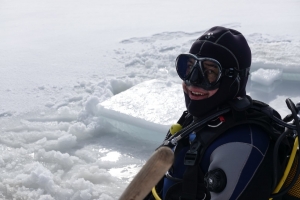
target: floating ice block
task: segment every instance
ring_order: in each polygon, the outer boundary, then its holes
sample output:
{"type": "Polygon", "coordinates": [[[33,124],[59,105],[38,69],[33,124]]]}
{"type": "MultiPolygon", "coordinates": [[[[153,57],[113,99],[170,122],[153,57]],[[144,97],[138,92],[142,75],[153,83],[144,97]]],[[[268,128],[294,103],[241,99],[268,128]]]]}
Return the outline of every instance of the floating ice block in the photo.
{"type": "Polygon", "coordinates": [[[260,91],[268,93],[273,92],[277,85],[281,83],[282,79],[282,71],[278,69],[263,69],[261,68],[256,71],[251,73],[251,88],[254,90],[260,91]]]}
{"type": "Polygon", "coordinates": [[[158,141],[162,142],[171,124],[176,123],[182,113],[185,109],[184,98],[181,84],[174,83],[157,80],[150,80],[137,85],[125,91],[120,93],[101,103],[98,106],[99,115],[108,122],[112,124],[114,127],[126,132],[133,137],[141,137],[147,140],[158,141]]]}
{"type": "Polygon", "coordinates": [[[270,86],[272,84],[276,81],[280,81],[282,76],[282,71],[278,69],[263,69],[261,68],[256,71],[251,73],[251,81],[259,83],[266,86],[270,86]]]}

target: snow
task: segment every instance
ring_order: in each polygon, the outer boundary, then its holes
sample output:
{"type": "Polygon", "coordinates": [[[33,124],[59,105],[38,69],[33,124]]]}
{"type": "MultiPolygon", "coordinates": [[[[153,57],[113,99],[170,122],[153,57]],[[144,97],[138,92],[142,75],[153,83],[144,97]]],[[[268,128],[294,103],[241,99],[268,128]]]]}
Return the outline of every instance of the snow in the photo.
{"type": "Polygon", "coordinates": [[[283,117],[289,113],[284,101],[290,97],[295,103],[300,101],[299,89],[300,71],[300,17],[299,10],[300,2],[296,0],[254,0],[250,2],[234,0],[201,2],[194,0],[187,2],[182,0],[174,1],[169,0],[161,1],[114,0],[103,2],[92,0],[88,1],[78,0],[30,0],[26,1],[14,0],[0,0],[0,154],[0,199],[35,199],[39,200],[68,199],[99,199],[104,200],[117,199],[132,178],[161,142],[171,124],[175,123],[184,110],[184,100],[180,81],[174,67],[174,61],[177,55],[188,51],[192,42],[209,28],[218,24],[241,31],[248,41],[252,51],[252,77],[246,91],[255,99],[262,100],[278,110],[283,117]],[[280,76],[283,81],[275,87],[274,83],[280,76]],[[256,82],[264,86],[263,92],[257,88],[256,82]]]}

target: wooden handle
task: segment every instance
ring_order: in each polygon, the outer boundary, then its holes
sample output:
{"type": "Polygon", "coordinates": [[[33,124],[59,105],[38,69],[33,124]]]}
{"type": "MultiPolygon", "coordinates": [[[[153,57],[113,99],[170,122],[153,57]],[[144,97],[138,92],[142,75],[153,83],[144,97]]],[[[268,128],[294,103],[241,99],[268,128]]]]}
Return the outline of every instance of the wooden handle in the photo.
{"type": "Polygon", "coordinates": [[[153,154],[150,158],[141,169],[124,191],[119,200],[140,200],[144,199],[151,190],[159,181],[170,168],[174,161],[174,154],[172,150],[168,147],[159,147],[153,154]]]}

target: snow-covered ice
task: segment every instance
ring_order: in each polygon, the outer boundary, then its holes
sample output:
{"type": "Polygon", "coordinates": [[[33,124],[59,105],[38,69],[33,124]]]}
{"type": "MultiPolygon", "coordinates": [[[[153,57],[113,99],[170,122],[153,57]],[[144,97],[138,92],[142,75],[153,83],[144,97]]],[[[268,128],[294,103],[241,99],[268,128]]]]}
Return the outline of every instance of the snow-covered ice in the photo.
{"type": "Polygon", "coordinates": [[[188,51],[192,42],[209,28],[218,25],[236,29],[242,32],[248,41],[252,51],[252,72],[258,71],[249,81],[247,91],[252,97],[269,103],[284,116],[290,112],[284,102],[286,98],[291,98],[295,103],[300,101],[299,87],[300,73],[300,17],[298,0],[254,0],[250,2],[234,0],[201,2],[196,0],[188,1],[161,1],[113,0],[109,1],[57,0],[0,0],[0,170],[0,199],[35,199],[39,200],[88,199],[116,200],[132,178],[160,143],[170,125],[175,122],[184,110],[184,100],[180,81],[174,67],[174,61],[177,55],[188,51]],[[266,87],[264,91],[256,90],[254,81],[266,87]],[[277,79],[282,81],[266,93],[277,79]],[[263,78],[263,74],[267,75],[267,79],[263,78]]]}
{"type": "Polygon", "coordinates": [[[259,83],[263,85],[269,86],[276,81],[280,81],[282,78],[282,71],[278,69],[265,69],[261,68],[251,73],[251,81],[253,81],[259,83]]]}
{"type": "Polygon", "coordinates": [[[259,90],[263,92],[269,93],[273,91],[277,86],[277,85],[281,83],[282,79],[282,70],[278,69],[265,69],[261,68],[251,73],[251,88],[254,89],[259,90]]]}

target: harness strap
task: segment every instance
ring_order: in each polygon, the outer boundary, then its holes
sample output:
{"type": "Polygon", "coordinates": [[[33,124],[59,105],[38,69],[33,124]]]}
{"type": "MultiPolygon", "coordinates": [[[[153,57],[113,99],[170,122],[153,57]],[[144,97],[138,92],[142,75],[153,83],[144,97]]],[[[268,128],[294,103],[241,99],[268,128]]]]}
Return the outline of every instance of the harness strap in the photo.
{"type": "Polygon", "coordinates": [[[184,180],[182,186],[182,193],[181,198],[186,199],[196,199],[197,193],[197,188],[198,170],[199,172],[198,167],[192,166],[188,166],[184,174],[183,179],[184,180]]]}
{"type": "Polygon", "coordinates": [[[190,150],[187,153],[185,157],[185,165],[188,165],[186,170],[183,176],[182,191],[182,198],[192,200],[196,199],[200,199],[204,200],[208,198],[210,198],[210,194],[206,187],[205,188],[204,182],[198,181],[199,179],[203,178],[204,181],[204,175],[202,171],[200,170],[199,165],[200,158],[198,155],[200,150],[202,146],[200,141],[196,139],[192,142],[190,150]]]}

